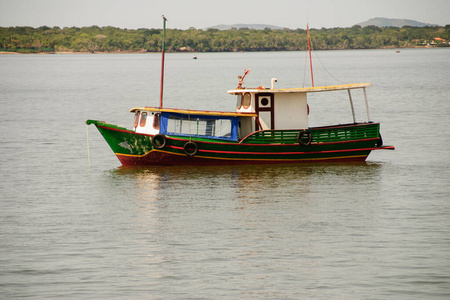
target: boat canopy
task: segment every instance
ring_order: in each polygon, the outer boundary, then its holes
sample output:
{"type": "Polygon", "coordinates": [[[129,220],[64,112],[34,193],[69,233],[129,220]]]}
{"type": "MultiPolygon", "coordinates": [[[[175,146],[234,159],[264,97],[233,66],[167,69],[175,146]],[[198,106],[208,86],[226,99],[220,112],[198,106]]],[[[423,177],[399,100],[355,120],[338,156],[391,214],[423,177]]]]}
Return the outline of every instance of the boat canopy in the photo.
{"type": "Polygon", "coordinates": [[[226,93],[231,94],[237,94],[245,92],[256,93],[266,92],[273,93],[303,93],[316,92],[333,91],[346,90],[369,87],[373,84],[370,83],[358,83],[354,84],[346,84],[342,85],[324,86],[316,87],[294,88],[274,89],[270,89],[262,87],[259,88],[241,89],[230,90],[226,93]]]}
{"type": "Polygon", "coordinates": [[[130,110],[130,112],[143,111],[149,111],[157,113],[163,113],[161,112],[171,113],[176,113],[190,115],[214,116],[218,116],[218,117],[222,116],[237,117],[257,117],[257,113],[247,112],[234,112],[212,111],[197,110],[181,109],[165,108],[151,107],[135,107],[130,110]]]}

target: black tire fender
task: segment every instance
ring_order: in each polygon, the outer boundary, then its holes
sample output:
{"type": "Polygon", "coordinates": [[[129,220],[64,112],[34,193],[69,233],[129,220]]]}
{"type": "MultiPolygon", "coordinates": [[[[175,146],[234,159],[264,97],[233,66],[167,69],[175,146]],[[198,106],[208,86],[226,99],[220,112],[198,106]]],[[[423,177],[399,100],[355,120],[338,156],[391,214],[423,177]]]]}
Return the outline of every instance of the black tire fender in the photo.
{"type": "Polygon", "coordinates": [[[307,146],[311,144],[312,139],[312,135],[310,131],[306,130],[300,130],[297,136],[297,140],[299,144],[303,146],[307,146]]]}
{"type": "Polygon", "coordinates": [[[167,143],[167,140],[165,135],[161,134],[156,134],[152,139],[151,141],[153,148],[157,149],[161,149],[165,147],[167,143]]]}
{"type": "Polygon", "coordinates": [[[198,151],[198,146],[195,142],[189,141],[184,144],[183,149],[184,152],[187,156],[192,157],[196,155],[198,151]]]}

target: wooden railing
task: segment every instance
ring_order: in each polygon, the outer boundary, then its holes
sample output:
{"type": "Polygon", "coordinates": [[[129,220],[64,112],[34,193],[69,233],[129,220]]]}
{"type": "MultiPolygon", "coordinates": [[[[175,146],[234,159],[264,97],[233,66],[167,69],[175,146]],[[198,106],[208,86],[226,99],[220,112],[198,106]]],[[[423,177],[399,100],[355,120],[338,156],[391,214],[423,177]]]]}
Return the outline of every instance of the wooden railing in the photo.
{"type": "MultiPolygon", "coordinates": [[[[363,139],[378,138],[379,136],[379,123],[366,123],[362,124],[356,124],[342,125],[330,127],[320,127],[305,129],[311,132],[312,136],[312,143],[326,143],[347,141],[363,139]]],[[[258,131],[244,138],[240,143],[261,144],[291,144],[298,143],[297,137],[300,131],[301,130],[266,130],[262,131],[258,131]]]]}

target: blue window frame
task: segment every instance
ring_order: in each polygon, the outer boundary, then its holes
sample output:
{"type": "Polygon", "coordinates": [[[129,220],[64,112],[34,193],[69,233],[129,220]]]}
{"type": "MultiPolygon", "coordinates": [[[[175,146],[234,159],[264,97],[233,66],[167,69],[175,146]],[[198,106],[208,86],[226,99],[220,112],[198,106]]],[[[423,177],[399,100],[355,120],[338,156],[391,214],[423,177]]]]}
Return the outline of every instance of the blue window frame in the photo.
{"type": "Polygon", "coordinates": [[[160,133],[169,135],[190,136],[215,139],[237,141],[238,137],[238,127],[239,121],[238,117],[222,116],[199,115],[162,112],[161,117],[160,133]]]}

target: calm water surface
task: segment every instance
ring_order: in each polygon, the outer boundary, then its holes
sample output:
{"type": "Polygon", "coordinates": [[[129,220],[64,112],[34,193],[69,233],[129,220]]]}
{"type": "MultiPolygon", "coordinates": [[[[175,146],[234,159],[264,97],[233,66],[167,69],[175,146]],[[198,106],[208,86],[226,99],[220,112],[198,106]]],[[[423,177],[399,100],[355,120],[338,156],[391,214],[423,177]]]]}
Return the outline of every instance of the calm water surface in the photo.
{"type": "MultiPolygon", "coordinates": [[[[94,126],[86,130],[85,119],[98,119],[130,127],[134,116],[127,111],[134,106],[156,106],[159,102],[160,54],[84,55],[0,55],[0,138],[0,299],[61,299],[448,299],[450,295],[450,100],[450,49],[402,49],[400,54],[390,50],[338,51],[317,52],[320,62],[316,61],[315,85],[370,81],[374,86],[368,89],[372,120],[380,122],[385,144],[395,145],[397,150],[373,152],[366,163],[348,164],[315,164],[264,166],[123,168],[94,126]],[[89,136],[90,168],[88,163],[87,132],[89,136]]],[[[197,61],[189,54],[167,54],[166,59],[165,106],[234,111],[235,99],[225,92],[235,87],[244,69],[253,69],[244,81],[247,86],[270,85],[270,79],[276,76],[278,88],[308,85],[305,69],[305,52],[197,54],[197,61]]],[[[352,122],[346,94],[335,93],[331,99],[320,93],[310,96],[310,126],[352,122]]],[[[363,99],[356,92],[358,120],[365,120],[363,99]]]]}

